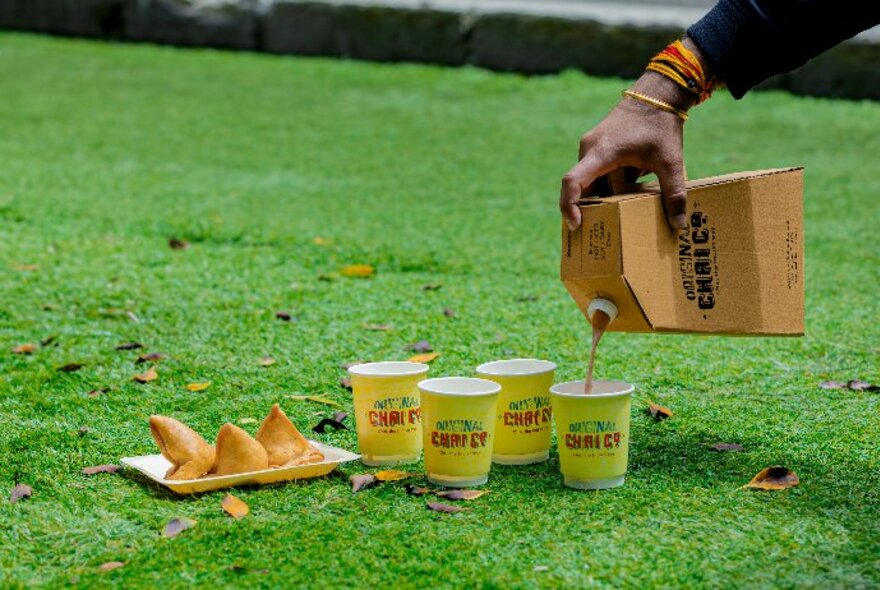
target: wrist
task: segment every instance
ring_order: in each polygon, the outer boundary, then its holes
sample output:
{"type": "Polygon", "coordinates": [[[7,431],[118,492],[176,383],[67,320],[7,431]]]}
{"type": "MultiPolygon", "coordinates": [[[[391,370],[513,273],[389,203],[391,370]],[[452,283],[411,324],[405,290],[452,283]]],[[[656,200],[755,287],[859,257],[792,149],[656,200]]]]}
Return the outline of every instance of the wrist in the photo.
{"type": "Polygon", "coordinates": [[[693,93],[689,92],[670,79],[656,72],[647,71],[639,78],[633,86],[633,90],[640,93],[660,100],[667,103],[680,110],[686,111],[697,103],[697,99],[693,93]]]}

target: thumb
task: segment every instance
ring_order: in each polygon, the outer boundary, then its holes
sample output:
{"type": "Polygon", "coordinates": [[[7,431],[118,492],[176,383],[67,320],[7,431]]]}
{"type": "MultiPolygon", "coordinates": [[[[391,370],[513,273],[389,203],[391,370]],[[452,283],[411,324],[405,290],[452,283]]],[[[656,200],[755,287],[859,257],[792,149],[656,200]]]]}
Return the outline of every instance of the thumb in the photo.
{"type": "Polygon", "coordinates": [[[683,162],[680,158],[676,158],[664,165],[657,172],[664,207],[669,225],[674,229],[683,229],[687,227],[686,206],[686,189],[684,177],[684,167],[683,162]]]}

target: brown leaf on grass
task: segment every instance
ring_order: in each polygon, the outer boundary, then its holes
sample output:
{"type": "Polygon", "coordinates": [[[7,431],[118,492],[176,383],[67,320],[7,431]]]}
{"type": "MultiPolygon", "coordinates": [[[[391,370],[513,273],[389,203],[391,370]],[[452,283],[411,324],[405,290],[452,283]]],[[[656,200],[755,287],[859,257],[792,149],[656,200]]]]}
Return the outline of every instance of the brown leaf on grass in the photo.
{"type": "Polygon", "coordinates": [[[358,474],[350,476],[350,480],[352,487],[352,492],[355,493],[375,484],[377,480],[373,474],[358,474]]]}
{"type": "MultiPolygon", "coordinates": [[[[325,434],[328,426],[337,431],[342,430],[347,430],[347,426],[340,420],[335,418],[328,418],[324,417],[317,425],[311,428],[314,433],[325,434]]],[[[337,412],[337,415],[343,416],[343,419],[348,415],[343,412],[337,412]]]]}
{"type": "Polygon", "coordinates": [[[12,489],[9,500],[10,504],[14,504],[23,499],[32,497],[33,491],[32,487],[26,484],[18,483],[12,489]]]}
{"type": "Polygon", "coordinates": [[[649,407],[647,411],[655,420],[660,421],[671,417],[675,414],[671,410],[663,406],[661,406],[653,402],[649,402],[649,407]]]}
{"type": "Polygon", "coordinates": [[[393,331],[393,326],[386,324],[362,323],[362,328],[369,331],[393,331]]]}
{"type": "Polygon", "coordinates": [[[415,496],[419,497],[428,494],[432,492],[430,488],[422,486],[417,486],[413,484],[407,484],[403,487],[408,495],[415,496]]]}
{"type": "Polygon", "coordinates": [[[456,312],[453,310],[449,308],[445,308],[443,311],[443,315],[448,318],[452,318],[456,316],[456,312]]]}
{"type": "Polygon", "coordinates": [[[847,383],[836,381],[830,380],[832,381],[824,381],[820,383],[819,387],[823,389],[827,389],[831,390],[836,389],[842,389],[847,387],[847,383]]]}
{"type": "Polygon", "coordinates": [[[156,352],[140,355],[135,361],[135,364],[138,365],[147,362],[154,362],[162,360],[166,358],[164,354],[156,352]]]}
{"type": "Polygon", "coordinates": [[[119,351],[123,351],[139,349],[143,348],[142,344],[138,342],[125,342],[116,346],[115,350],[119,351]]]}
{"type": "Polygon", "coordinates": [[[89,476],[101,473],[115,473],[119,470],[119,466],[114,464],[105,464],[101,465],[87,467],[82,469],[82,474],[89,476]]]}
{"type": "Polygon", "coordinates": [[[39,270],[41,266],[34,264],[17,264],[12,266],[13,270],[24,272],[34,272],[39,270]]]}
{"type": "Polygon", "coordinates": [[[46,303],[41,305],[41,309],[44,311],[53,311],[57,309],[58,307],[57,305],[50,303],[46,303]]]}
{"type": "Polygon", "coordinates": [[[538,300],[538,296],[533,294],[529,294],[531,295],[525,295],[516,297],[516,301],[520,303],[533,302],[538,300]]]}
{"type": "Polygon", "coordinates": [[[489,490],[456,489],[454,490],[450,490],[437,492],[436,496],[445,498],[449,500],[456,501],[464,500],[468,501],[477,499],[484,495],[489,493],[489,490]]]}
{"type": "Polygon", "coordinates": [[[408,350],[419,353],[427,353],[432,351],[433,349],[430,343],[426,340],[420,340],[413,343],[408,344],[406,348],[408,350]]]}
{"type": "Polygon", "coordinates": [[[872,384],[862,380],[856,379],[851,380],[847,383],[847,387],[851,390],[856,391],[875,391],[880,389],[880,386],[872,384]]]}
{"type": "Polygon", "coordinates": [[[96,398],[110,391],[110,387],[100,387],[102,388],[97,388],[90,391],[85,395],[90,398],[96,398]]]}
{"type": "Polygon", "coordinates": [[[197,523],[197,521],[184,517],[178,517],[170,520],[161,532],[161,536],[165,538],[174,538],[182,532],[188,529],[195,527],[197,523]]]}
{"type": "Polygon", "coordinates": [[[185,240],[175,237],[171,237],[168,242],[168,246],[172,249],[177,250],[181,250],[189,248],[190,244],[185,240]]]}
{"type": "Polygon", "coordinates": [[[275,317],[280,320],[287,322],[291,322],[294,318],[289,312],[283,311],[279,311],[275,313],[275,317]]]}
{"type": "Polygon", "coordinates": [[[348,390],[352,390],[352,382],[351,378],[346,377],[341,379],[340,378],[339,384],[341,387],[348,390]]]}
{"type": "Polygon", "coordinates": [[[30,355],[36,350],[37,346],[31,343],[24,343],[26,344],[21,344],[11,349],[12,354],[26,355],[30,355]]]}
{"type": "Polygon", "coordinates": [[[373,266],[364,264],[354,264],[343,267],[340,271],[341,276],[356,278],[364,278],[372,276],[375,272],[375,268],[373,266]]]}
{"type": "Polygon", "coordinates": [[[127,562],[117,561],[110,561],[112,562],[107,562],[99,566],[99,571],[106,572],[114,570],[125,566],[127,562]]]}
{"type": "Polygon", "coordinates": [[[153,381],[157,379],[158,375],[155,367],[151,366],[148,370],[142,373],[136,374],[132,377],[133,380],[139,383],[145,384],[153,381]]]}
{"type": "Polygon", "coordinates": [[[57,367],[57,371],[64,372],[75,372],[81,369],[85,365],[81,363],[77,363],[73,362],[74,363],[68,363],[57,367]]]}
{"type": "Polygon", "coordinates": [[[454,513],[461,512],[467,510],[467,508],[460,507],[438,502],[427,502],[426,507],[430,510],[443,513],[454,513]]]}
{"type": "Polygon", "coordinates": [[[799,478],[795,473],[783,466],[773,466],[762,470],[747,484],[744,487],[763,490],[784,490],[799,485],[799,478]]]}
{"type": "Polygon", "coordinates": [[[206,382],[196,382],[185,385],[187,390],[193,392],[199,392],[207,389],[212,384],[211,380],[206,382]]]}
{"type": "Polygon", "coordinates": [[[437,283],[434,284],[426,284],[421,288],[425,291],[436,291],[441,289],[443,284],[437,283]]]}
{"type": "Polygon", "coordinates": [[[710,448],[716,451],[721,452],[740,452],[744,450],[744,448],[742,445],[734,443],[717,443],[710,445],[710,448]]]}
{"type": "Polygon", "coordinates": [[[398,481],[409,478],[413,475],[407,472],[396,470],[382,470],[375,474],[376,479],[382,482],[389,482],[398,481]]]}
{"type": "Polygon", "coordinates": [[[227,494],[221,502],[222,509],[236,520],[239,520],[249,513],[249,507],[245,502],[230,494],[227,494]]]}
{"type": "Polygon", "coordinates": [[[265,355],[259,360],[259,365],[263,367],[268,367],[276,363],[276,359],[270,355],[265,355]]]}
{"type": "Polygon", "coordinates": [[[336,411],[333,416],[333,420],[343,425],[344,426],[343,422],[345,421],[348,416],[349,415],[345,412],[340,411],[336,411]]]}
{"type": "Polygon", "coordinates": [[[430,353],[420,354],[412,356],[408,360],[409,362],[420,363],[430,363],[441,355],[437,352],[432,352],[430,353]]]}
{"type": "Polygon", "coordinates": [[[78,432],[79,436],[84,436],[90,432],[92,430],[87,426],[83,426],[78,429],[78,432]]]}

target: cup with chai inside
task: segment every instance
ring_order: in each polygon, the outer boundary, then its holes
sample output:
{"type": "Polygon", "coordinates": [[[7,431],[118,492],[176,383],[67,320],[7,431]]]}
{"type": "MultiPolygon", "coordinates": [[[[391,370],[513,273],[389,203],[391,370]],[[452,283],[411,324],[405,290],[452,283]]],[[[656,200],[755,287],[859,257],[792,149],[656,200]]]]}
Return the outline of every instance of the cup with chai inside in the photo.
{"type": "Polygon", "coordinates": [[[589,394],[584,394],[584,380],[555,385],[549,389],[557,435],[557,443],[561,472],[566,486],[578,489],[607,489],[623,485],[627,469],[630,432],[630,420],[632,385],[619,381],[595,380],[589,394]]]}
{"type": "Polygon", "coordinates": [[[477,367],[476,372],[478,377],[496,382],[501,386],[495,419],[495,440],[492,459],[495,463],[509,465],[523,465],[541,462],[548,458],[552,431],[550,395],[549,391],[553,383],[556,366],[553,362],[535,359],[512,359],[485,363],[477,367]]]}
{"type": "Polygon", "coordinates": [[[357,435],[362,463],[372,466],[385,466],[411,463],[419,460],[422,450],[422,414],[418,384],[430,370],[428,364],[399,361],[363,363],[348,368],[351,377],[357,435]]]}
{"type": "Polygon", "coordinates": [[[492,381],[477,378],[457,377],[426,379],[418,384],[421,394],[423,416],[424,462],[427,479],[432,483],[448,487],[466,487],[482,485],[487,482],[491,466],[495,427],[496,404],[501,386],[492,381]]]}

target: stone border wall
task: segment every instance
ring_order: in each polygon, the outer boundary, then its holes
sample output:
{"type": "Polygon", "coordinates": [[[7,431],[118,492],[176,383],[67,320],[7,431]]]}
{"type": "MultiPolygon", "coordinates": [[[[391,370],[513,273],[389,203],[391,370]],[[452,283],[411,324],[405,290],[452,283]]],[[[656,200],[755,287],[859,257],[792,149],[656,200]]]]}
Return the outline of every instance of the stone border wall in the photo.
{"type": "MultiPolygon", "coordinates": [[[[655,51],[683,31],[673,26],[643,26],[606,23],[595,20],[506,13],[476,12],[366,2],[277,0],[75,0],[0,0],[0,29],[104,39],[289,54],[333,56],[384,62],[421,62],[455,66],[467,64],[495,70],[536,74],[554,73],[573,67],[593,75],[635,77],[655,51]]],[[[854,40],[841,45],[797,70],[766,82],[762,87],[779,88],[806,95],[880,100],[880,43],[854,40]]]]}

